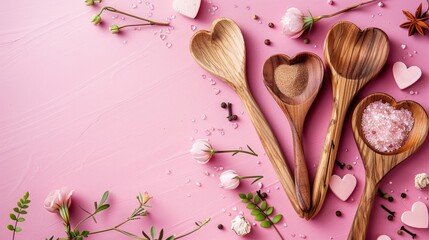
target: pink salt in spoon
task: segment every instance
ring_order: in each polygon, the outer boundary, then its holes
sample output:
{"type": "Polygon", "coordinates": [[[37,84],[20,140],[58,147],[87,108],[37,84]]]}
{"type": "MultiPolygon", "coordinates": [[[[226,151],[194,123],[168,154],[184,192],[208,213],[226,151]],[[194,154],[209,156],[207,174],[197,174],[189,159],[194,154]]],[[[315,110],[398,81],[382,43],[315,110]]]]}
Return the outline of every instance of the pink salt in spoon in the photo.
{"type": "MultiPolygon", "coordinates": [[[[347,240],[365,240],[367,227],[370,217],[372,206],[380,181],[395,167],[416,151],[424,142],[427,136],[429,128],[429,122],[427,114],[423,107],[417,103],[412,101],[405,101],[397,102],[389,95],[382,93],[376,93],[366,97],[355,108],[352,119],[352,126],[354,137],[361,155],[365,170],[365,187],[347,240]],[[380,100],[384,103],[389,103],[394,109],[405,109],[411,112],[414,122],[413,126],[405,141],[399,149],[389,152],[382,152],[376,149],[371,144],[367,139],[362,129],[362,119],[363,113],[369,104],[373,103],[380,100]]],[[[374,134],[381,134],[380,132],[374,134]]]]}

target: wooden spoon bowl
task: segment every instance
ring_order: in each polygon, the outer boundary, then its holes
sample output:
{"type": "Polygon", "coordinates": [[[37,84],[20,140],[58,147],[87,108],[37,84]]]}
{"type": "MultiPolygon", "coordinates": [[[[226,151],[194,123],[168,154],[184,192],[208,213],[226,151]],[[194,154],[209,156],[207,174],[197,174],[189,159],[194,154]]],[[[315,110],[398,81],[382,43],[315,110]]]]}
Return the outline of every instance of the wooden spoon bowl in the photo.
{"type": "Polygon", "coordinates": [[[292,58],[283,54],[274,55],[267,59],[263,67],[264,82],[267,88],[286,116],[289,121],[293,138],[294,152],[294,172],[295,190],[301,210],[305,212],[309,211],[311,206],[311,192],[309,178],[302,145],[302,139],[303,127],[306,115],[319,91],[323,81],[324,71],[323,62],[316,54],[305,52],[299,54],[292,58]]]}
{"type": "Polygon", "coordinates": [[[429,122],[427,114],[423,107],[417,103],[412,101],[405,101],[397,102],[391,96],[381,93],[376,93],[366,97],[355,108],[352,119],[352,126],[354,137],[361,155],[365,170],[366,179],[364,191],[359,204],[357,211],[348,239],[351,240],[361,240],[365,239],[367,227],[374,199],[380,182],[388,172],[414,153],[424,142],[427,136],[429,129],[429,122]],[[409,133],[406,141],[403,146],[396,150],[391,152],[381,152],[373,148],[368,142],[363,134],[361,124],[363,111],[369,104],[380,100],[385,103],[387,102],[396,109],[406,109],[410,111],[414,119],[414,124],[412,129],[409,133]]]}
{"type": "Polygon", "coordinates": [[[375,28],[370,28],[362,30],[352,23],[348,22],[339,22],[332,27],[325,40],[324,51],[325,59],[330,75],[332,81],[333,95],[333,103],[331,119],[325,140],[322,153],[317,170],[313,186],[312,199],[312,208],[310,213],[305,218],[313,218],[320,210],[325,199],[339,146],[342,129],[347,111],[351,101],[360,90],[381,71],[387,59],[389,52],[389,41],[387,36],[382,30],[375,28]]]}

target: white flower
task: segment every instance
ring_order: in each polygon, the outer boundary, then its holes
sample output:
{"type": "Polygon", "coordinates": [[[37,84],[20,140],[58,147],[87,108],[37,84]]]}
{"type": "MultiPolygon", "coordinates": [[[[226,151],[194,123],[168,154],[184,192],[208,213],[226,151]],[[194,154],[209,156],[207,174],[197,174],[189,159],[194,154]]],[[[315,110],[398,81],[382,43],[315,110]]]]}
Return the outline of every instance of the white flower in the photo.
{"type": "Polygon", "coordinates": [[[231,170],[227,170],[222,173],[219,178],[220,178],[221,186],[226,189],[234,189],[238,187],[240,183],[239,175],[235,171],[231,170]]]}
{"type": "Polygon", "coordinates": [[[416,188],[421,190],[425,188],[429,185],[429,176],[425,173],[420,173],[415,176],[415,186],[416,188]]]}
{"type": "Polygon", "coordinates": [[[197,160],[198,163],[202,164],[206,164],[211,158],[214,154],[215,153],[212,147],[208,141],[209,140],[203,139],[197,139],[192,146],[190,152],[193,158],[197,160]]]}
{"type": "Polygon", "coordinates": [[[283,26],[283,33],[285,34],[291,38],[297,38],[302,35],[302,34],[305,30],[304,25],[304,15],[299,9],[295,8],[289,8],[281,19],[281,23],[283,26]]]}
{"type": "Polygon", "coordinates": [[[246,234],[250,233],[251,229],[251,225],[248,220],[246,220],[243,216],[239,215],[237,215],[231,222],[231,228],[237,235],[242,236],[246,235],[246,234]]]}

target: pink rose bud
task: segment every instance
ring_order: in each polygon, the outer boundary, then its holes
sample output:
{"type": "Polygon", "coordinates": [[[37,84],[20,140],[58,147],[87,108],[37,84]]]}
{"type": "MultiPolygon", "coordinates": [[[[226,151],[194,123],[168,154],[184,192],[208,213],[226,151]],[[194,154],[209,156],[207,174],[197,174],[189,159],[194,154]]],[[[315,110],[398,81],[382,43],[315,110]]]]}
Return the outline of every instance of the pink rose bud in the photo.
{"type": "Polygon", "coordinates": [[[234,189],[238,187],[240,183],[239,175],[235,171],[231,170],[227,170],[222,173],[219,178],[220,178],[221,186],[226,189],[234,189]]]}
{"type": "Polygon", "coordinates": [[[283,26],[283,33],[290,37],[291,38],[297,38],[302,35],[305,29],[304,28],[304,15],[299,9],[295,8],[289,8],[281,19],[281,23],[283,26]]]}
{"type": "Polygon", "coordinates": [[[198,163],[202,164],[206,164],[210,160],[214,153],[214,151],[208,140],[204,139],[197,139],[192,146],[190,152],[193,158],[197,160],[198,163]]]}
{"type": "Polygon", "coordinates": [[[44,202],[44,205],[45,209],[51,212],[55,212],[59,210],[60,207],[65,206],[70,207],[71,203],[71,197],[74,191],[75,190],[68,190],[67,188],[63,188],[61,189],[52,191],[46,198],[44,202]]]}

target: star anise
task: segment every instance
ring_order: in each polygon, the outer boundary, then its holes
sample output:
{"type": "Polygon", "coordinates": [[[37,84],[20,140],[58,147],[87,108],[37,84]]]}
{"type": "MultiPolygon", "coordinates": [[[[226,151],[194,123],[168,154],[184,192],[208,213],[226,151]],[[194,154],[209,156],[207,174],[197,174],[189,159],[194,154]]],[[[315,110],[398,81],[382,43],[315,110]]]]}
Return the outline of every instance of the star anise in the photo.
{"type": "Polygon", "coordinates": [[[412,36],[413,35],[417,32],[421,35],[425,35],[425,30],[429,30],[429,26],[428,25],[425,21],[429,19],[426,15],[427,11],[426,12],[422,12],[422,4],[420,4],[415,13],[415,15],[413,15],[408,11],[403,10],[404,15],[406,16],[409,21],[404,23],[399,26],[403,28],[408,28],[408,36],[412,36]]]}

